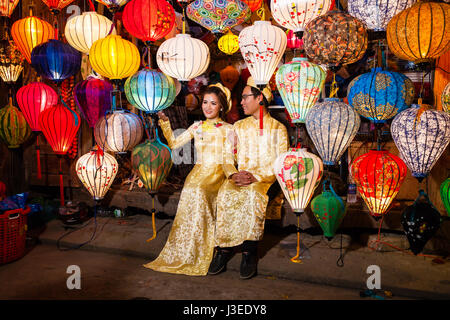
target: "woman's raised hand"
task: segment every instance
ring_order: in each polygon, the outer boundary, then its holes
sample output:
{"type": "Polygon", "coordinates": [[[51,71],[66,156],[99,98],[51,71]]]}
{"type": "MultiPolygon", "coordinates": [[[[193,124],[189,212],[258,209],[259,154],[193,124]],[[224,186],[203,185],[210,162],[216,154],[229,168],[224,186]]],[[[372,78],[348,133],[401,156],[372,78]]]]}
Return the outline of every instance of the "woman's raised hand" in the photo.
{"type": "Polygon", "coordinates": [[[170,119],[161,111],[160,110],[157,114],[159,118],[160,119],[164,121],[166,121],[170,119]]]}

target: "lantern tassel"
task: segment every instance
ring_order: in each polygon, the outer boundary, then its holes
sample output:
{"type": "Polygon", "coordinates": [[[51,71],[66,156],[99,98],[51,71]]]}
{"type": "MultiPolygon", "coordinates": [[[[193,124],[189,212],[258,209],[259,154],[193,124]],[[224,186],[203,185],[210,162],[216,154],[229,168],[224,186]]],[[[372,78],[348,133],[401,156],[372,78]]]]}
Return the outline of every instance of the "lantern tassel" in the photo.
{"type": "Polygon", "coordinates": [[[156,238],[156,232],[157,234],[155,223],[155,212],[156,214],[155,204],[154,195],[152,195],[152,225],[153,233],[152,237],[146,240],[146,242],[149,242],[156,238]]]}
{"type": "Polygon", "coordinates": [[[37,141],[36,149],[37,159],[37,178],[40,179],[42,178],[41,171],[40,153],[39,137],[38,135],[36,139],[37,141]]]}
{"type": "Polygon", "coordinates": [[[300,214],[297,214],[297,251],[296,256],[295,256],[290,259],[291,261],[292,262],[301,264],[302,263],[303,263],[301,259],[299,259],[300,253],[300,226],[299,228],[300,222],[300,214]]]}
{"type": "Polygon", "coordinates": [[[337,96],[337,92],[339,89],[338,85],[337,87],[336,77],[336,73],[333,73],[333,79],[330,89],[330,98],[332,98],[336,96],[337,96]]]}
{"type": "Polygon", "coordinates": [[[92,1],[93,0],[88,0],[88,5],[89,3],[90,10],[95,12],[96,10],[94,5],[92,1]]]}
{"type": "Polygon", "coordinates": [[[64,198],[64,194],[63,177],[62,166],[61,164],[62,158],[61,156],[57,156],[59,157],[59,171],[60,189],[60,202],[61,206],[64,206],[65,203],[64,198]]]}
{"type": "Polygon", "coordinates": [[[259,116],[260,132],[260,136],[263,136],[263,119],[264,115],[263,113],[264,109],[262,104],[260,104],[259,116]]]}

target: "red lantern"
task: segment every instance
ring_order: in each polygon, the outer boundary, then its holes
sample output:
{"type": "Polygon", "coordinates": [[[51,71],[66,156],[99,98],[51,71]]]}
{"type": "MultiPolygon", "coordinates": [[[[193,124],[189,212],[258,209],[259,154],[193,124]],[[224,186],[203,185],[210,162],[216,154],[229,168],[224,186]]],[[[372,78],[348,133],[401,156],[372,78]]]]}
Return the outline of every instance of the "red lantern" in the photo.
{"type": "Polygon", "coordinates": [[[286,31],[287,37],[287,47],[291,49],[298,49],[302,47],[303,45],[303,40],[298,38],[294,32],[292,31],[294,30],[288,30],[286,31]]]}
{"type": "Polygon", "coordinates": [[[263,7],[262,0],[242,0],[243,2],[247,4],[251,11],[252,12],[254,12],[260,8],[262,8],[263,7]]]}
{"type": "Polygon", "coordinates": [[[52,13],[56,14],[62,9],[75,0],[42,0],[49,8],[52,13]]]}

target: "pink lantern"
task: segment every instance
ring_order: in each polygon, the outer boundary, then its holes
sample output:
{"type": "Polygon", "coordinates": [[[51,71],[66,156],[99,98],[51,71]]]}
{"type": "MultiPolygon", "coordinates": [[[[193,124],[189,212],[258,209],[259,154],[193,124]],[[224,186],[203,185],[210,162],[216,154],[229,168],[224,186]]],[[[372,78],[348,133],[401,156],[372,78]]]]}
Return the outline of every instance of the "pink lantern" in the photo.
{"type": "Polygon", "coordinates": [[[295,33],[291,30],[287,30],[286,32],[287,36],[287,47],[291,49],[298,49],[303,47],[303,40],[298,38],[295,33]]]}

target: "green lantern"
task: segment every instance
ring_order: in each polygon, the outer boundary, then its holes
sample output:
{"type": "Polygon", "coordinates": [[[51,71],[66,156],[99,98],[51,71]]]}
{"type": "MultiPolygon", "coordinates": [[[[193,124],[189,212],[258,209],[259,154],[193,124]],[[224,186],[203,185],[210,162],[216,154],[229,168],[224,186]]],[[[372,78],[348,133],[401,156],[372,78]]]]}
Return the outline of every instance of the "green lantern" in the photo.
{"type": "Polygon", "coordinates": [[[9,148],[18,148],[20,144],[24,143],[31,135],[31,129],[27,123],[25,118],[21,111],[16,107],[12,105],[12,98],[10,97],[8,105],[0,110],[0,136],[7,144],[9,148]]]}
{"type": "Polygon", "coordinates": [[[322,229],[326,238],[330,241],[334,236],[336,231],[341,223],[344,217],[346,212],[344,203],[342,199],[337,195],[332,187],[331,183],[326,179],[323,183],[323,192],[319,195],[314,198],[311,203],[311,208],[313,212],[315,217],[322,229]],[[326,183],[329,182],[329,190],[326,190],[326,183]]]}
{"type": "Polygon", "coordinates": [[[449,216],[450,218],[450,177],[449,177],[441,184],[440,189],[441,198],[444,205],[449,216]]]}

